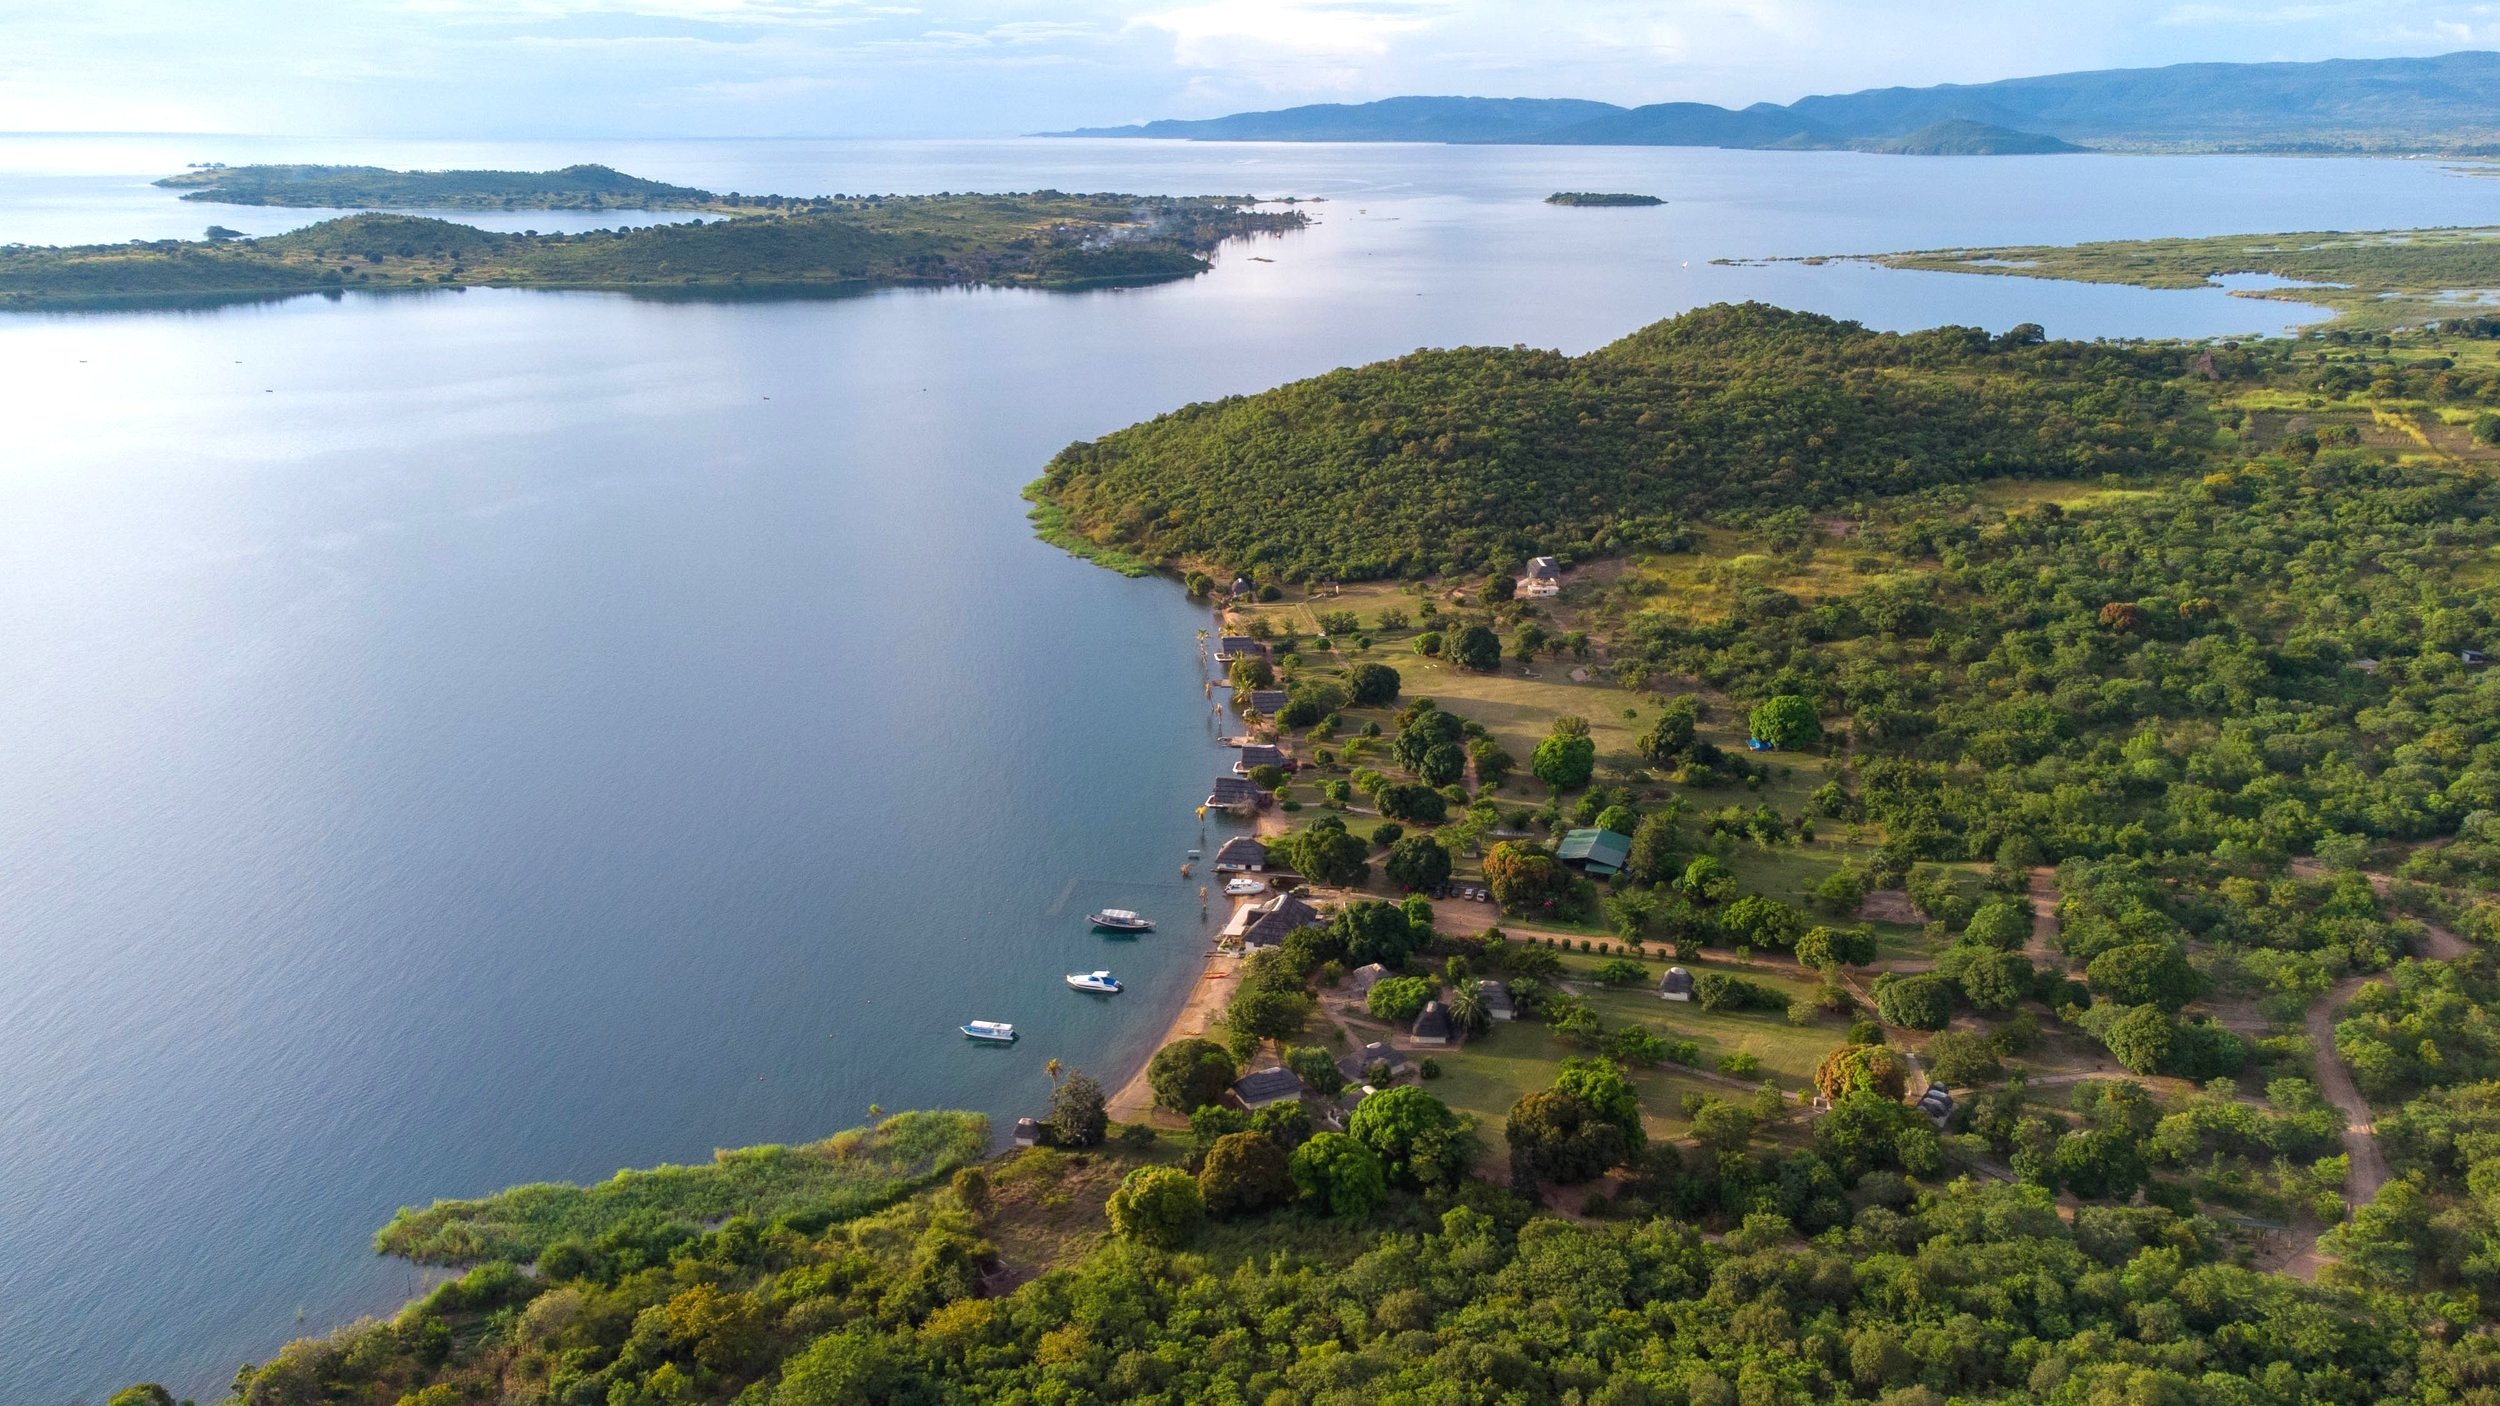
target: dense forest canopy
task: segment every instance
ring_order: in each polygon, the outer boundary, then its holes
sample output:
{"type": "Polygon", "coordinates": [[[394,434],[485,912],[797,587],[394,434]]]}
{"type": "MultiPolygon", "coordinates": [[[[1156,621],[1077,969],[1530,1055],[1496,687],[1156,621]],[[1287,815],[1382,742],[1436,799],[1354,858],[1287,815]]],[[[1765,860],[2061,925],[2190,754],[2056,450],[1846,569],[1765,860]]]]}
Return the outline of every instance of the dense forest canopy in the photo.
{"type": "Polygon", "coordinates": [[[1181,410],[1061,452],[1034,490],[1093,538],[1163,561],[1298,580],[1425,576],[1514,565],[1526,554],[1559,550],[1606,552],[1670,540],[1688,517],[1718,509],[1833,505],[1995,477],[2087,478],[2185,468],[2211,445],[2212,422],[2177,382],[2185,352],[2039,340],[2034,328],[1997,338],[1968,327],[1890,335],[1821,316],[1750,304],[1692,311],[1579,358],[1515,347],[1429,351],[1181,410]]]}

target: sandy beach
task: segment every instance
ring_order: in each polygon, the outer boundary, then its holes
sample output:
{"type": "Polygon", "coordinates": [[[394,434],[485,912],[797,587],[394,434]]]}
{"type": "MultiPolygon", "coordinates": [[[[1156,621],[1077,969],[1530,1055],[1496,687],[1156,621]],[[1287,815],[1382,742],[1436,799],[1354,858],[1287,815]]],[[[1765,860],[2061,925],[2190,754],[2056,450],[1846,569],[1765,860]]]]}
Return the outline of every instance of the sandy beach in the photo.
{"type": "MultiPolygon", "coordinates": [[[[1199,980],[1155,1048],[1179,1039],[1208,1033],[1219,1020],[1233,991],[1239,960],[1236,954],[1224,952],[1207,957],[1199,980]]],[[[1118,1122],[1150,1122],[1154,1116],[1153,1094],[1147,1080],[1147,1062],[1141,1062],[1125,1083],[1109,1099],[1106,1112],[1118,1122]]]]}

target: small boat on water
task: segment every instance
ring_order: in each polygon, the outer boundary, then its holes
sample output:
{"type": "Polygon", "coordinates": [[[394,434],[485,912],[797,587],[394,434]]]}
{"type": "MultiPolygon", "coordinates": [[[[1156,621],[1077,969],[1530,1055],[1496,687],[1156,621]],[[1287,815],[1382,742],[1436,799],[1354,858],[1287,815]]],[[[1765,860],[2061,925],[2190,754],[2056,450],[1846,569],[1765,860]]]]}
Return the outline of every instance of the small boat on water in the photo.
{"type": "Polygon", "coordinates": [[[1137,913],[1126,909],[1109,908],[1089,915],[1090,925],[1099,930],[1133,933],[1151,931],[1155,924],[1137,913]]]}
{"type": "Polygon", "coordinates": [[[1012,1023],[981,1020],[973,1020],[960,1027],[962,1033],[970,1039],[999,1043],[1012,1043],[1018,1038],[1012,1023]]]}
{"type": "Polygon", "coordinates": [[[1192,847],[1187,852],[1186,857],[1193,861],[1201,858],[1202,852],[1200,848],[1192,847]]]}
{"type": "Polygon", "coordinates": [[[1065,980],[1068,986],[1079,991],[1102,994],[1119,994],[1124,986],[1108,970],[1098,970],[1090,973],[1073,973],[1066,975],[1065,980]]]}
{"type": "Polygon", "coordinates": [[[1253,895],[1266,891],[1267,885],[1264,880],[1244,876],[1228,880],[1224,886],[1225,893],[1230,896],[1244,896],[1253,895]]]}

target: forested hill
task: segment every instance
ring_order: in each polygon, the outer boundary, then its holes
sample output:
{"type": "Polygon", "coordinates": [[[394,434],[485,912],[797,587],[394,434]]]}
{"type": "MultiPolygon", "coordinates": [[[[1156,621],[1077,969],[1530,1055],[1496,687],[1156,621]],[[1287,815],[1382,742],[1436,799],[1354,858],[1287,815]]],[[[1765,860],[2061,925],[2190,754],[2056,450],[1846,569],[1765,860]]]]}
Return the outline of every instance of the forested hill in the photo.
{"type": "Polygon", "coordinates": [[[1301,579],[1418,576],[1473,570],[1538,552],[1607,553],[1672,537],[1689,514],[1748,508],[1822,507],[1993,477],[2076,478],[2180,468],[2202,455],[2212,433],[2202,408],[2178,383],[2182,352],[2039,340],[2033,327],[1998,338],[1968,327],[1895,335],[1820,316],[1748,304],[1715,306],[1662,322],[1581,358],[1517,347],[1433,350],[1178,411],[1061,452],[1031,491],[1092,540],[1164,562],[1301,579]]]}
{"type": "Polygon", "coordinates": [[[2462,52],[2438,56],[2293,63],[2210,63],[2055,74],[1962,85],[1880,89],[1731,108],[1692,102],[1666,102],[1631,108],[1557,100],[1407,97],[1051,134],[1069,136],[1291,141],[1411,141],[1798,148],[1985,154],[2070,150],[2070,146],[2193,150],[2500,151],[2500,52],[2462,52]],[[2005,130],[1986,141],[1902,141],[1946,122],[2005,130]]]}

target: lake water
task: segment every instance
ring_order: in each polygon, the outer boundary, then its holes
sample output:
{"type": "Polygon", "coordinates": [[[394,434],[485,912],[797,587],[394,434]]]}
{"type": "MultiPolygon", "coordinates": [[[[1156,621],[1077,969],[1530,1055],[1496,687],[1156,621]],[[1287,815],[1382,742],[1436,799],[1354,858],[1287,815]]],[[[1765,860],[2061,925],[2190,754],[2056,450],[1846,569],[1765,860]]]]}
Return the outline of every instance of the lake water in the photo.
{"type": "MultiPolygon", "coordinates": [[[[0,140],[0,241],[63,242],[285,227],[309,215],[184,204],[145,182],[190,160],[298,159],[533,168],[582,160],[720,189],[789,192],[1057,188],[1327,196],[1311,231],[1227,251],[1212,275],[1155,289],[1064,295],[958,290],[742,304],[482,290],[289,301],[186,312],[0,316],[9,447],[0,459],[0,1329],[0,1399],[52,1406],[148,1376],[204,1396],[287,1338],[395,1304],[416,1275],[368,1253],[369,1235],[399,1205],[832,1132],[880,1104],[1034,1111],[1050,1056],[1116,1078],[1142,1058],[1199,968],[1199,905],[1176,867],[1205,834],[1191,809],[1218,765],[1194,635],[1205,619],[1169,583],[1120,579],[1031,540],[1017,493],[1057,447],[1174,406],[1428,345],[1526,342],[1580,352],[1696,304],[1755,297],[1897,327],[2039,321],[2055,336],[2209,335],[2282,329],[2301,308],[2227,296],[1829,266],[1719,267],[1711,259],[2145,235],[2500,222],[2500,188],[2419,163],[2221,158],[1920,159],[1688,151],[1014,142],[462,145],[116,138],[0,140]],[[1557,187],[1657,192],[1662,210],[1561,210],[1538,202],[1557,187]],[[1088,934],[1081,914],[1106,902],[1147,910],[1164,930],[1120,945],[1088,934]],[[1106,964],[1133,984],[1108,1004],[1063,990],[1059,974],[1106,964]],[[971,1047],[952,1028],[971,1016],[1014,1020],[1026,1038],[1010,1051],[971,1047]]],[[[535,212],[506,227],[575,227],[535,212]]]]}

